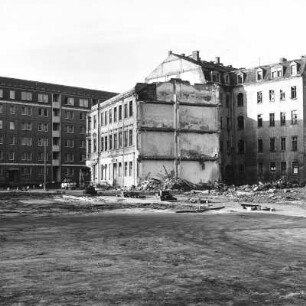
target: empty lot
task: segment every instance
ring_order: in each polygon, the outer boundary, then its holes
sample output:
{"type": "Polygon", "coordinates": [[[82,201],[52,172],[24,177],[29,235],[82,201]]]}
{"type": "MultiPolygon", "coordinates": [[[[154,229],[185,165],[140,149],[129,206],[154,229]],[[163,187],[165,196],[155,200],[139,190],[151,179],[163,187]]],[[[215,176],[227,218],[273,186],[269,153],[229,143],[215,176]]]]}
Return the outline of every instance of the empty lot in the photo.
{"type": "Polygon", "coordinates": [[[169,212],[144,212],[139,213],[110,211],[88,214],[60,214],[56,215],[32,214],[9,216],[2,216],[0,222],[0,305],[203,305],[304,305],[306,301],[306,218],[249,212],[220,214],[177,214],[169,212]]]}

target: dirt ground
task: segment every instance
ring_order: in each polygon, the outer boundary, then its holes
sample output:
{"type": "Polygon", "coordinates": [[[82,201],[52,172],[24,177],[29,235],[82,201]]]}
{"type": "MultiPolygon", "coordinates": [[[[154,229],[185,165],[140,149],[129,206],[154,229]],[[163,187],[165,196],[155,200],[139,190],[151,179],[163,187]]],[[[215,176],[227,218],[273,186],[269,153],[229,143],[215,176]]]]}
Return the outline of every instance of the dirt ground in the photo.
{"type": "MultiPolygon", "coordinates": [[[[301,197],[296,201],[261,204],[274,208],[275,212],[243,210],[239,202],[219,196],[209,197],[210,207],[220,206],[225,208],[201,213],[187,213],[177,214],[174,210],[193,207],[181,197],[179,203],[161,203],[154,198],[140,199],[125,199],[113,197],[83,198],[75,195],[11,194],[2,193],[0,199],[0,305],[201,305],[306,305],[306,205],[301,197]]],[[[198,208],[201,204],[193,204],[198,208]]]]}

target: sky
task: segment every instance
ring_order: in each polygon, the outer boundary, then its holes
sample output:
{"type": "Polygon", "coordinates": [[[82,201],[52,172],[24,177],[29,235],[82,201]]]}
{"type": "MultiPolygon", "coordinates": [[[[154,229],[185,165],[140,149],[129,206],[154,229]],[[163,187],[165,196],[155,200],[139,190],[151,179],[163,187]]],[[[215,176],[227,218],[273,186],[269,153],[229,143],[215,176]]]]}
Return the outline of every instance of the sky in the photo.
{"type": "Polygon", "coordinates": [[[210,61],[219,56],[223,64],[238,67],[251,67],[276,62],[282,57],[294,59],[306,54],[306,40],[303,35],[305,24],[306,0],[300,0],[212,0],[72,0],[0,0],[0,76],[11,77],[74,86],[117,92],[122,92],[130,89],[138,82],[143,82],[146,76],[166,58],[169,50],[178,53],[190,54],[195,50],[199,50],[201,59],[210,61]]]}

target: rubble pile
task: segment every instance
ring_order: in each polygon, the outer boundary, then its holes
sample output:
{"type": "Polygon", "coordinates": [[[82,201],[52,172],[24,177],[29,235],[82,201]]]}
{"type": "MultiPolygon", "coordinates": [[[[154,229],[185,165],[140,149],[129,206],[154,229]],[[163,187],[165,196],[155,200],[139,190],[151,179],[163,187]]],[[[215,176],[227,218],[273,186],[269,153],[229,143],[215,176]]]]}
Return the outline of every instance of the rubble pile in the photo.
{"type": "Polygon", "coordinates": [[[192,184],[192,183],[180,178],[168,177],[163,180],[160,180],[155,178],[151,178],[148,180],[143,181],[137,188],[139,190],[147,191],[168,190],[173,190],[188,191],[196,188],[196,185],[192,184]]]}

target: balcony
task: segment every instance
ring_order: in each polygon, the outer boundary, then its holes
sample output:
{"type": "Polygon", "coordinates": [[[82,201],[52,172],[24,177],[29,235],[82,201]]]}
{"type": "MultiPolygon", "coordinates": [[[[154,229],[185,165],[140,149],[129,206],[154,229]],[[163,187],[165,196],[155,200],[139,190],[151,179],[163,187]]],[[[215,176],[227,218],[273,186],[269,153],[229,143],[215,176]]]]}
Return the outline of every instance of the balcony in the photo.
{"type": "Polygon", "coordinates": [[[60,131],[59,130],[55,130],[55,132],[53,129],[52,133],[52,137],[60,137],[60,131]]]}
{"type": "Polygon", "coordinates": [[[53,159],[52,162],[52,166],[59,166],[60,164],[60,160],[58,159],[53,159]]]}
{"type": "Polygon", "coordinates": [[[55,108],[60,108],[60,102],[57,102],[53,101],[52,103],[52,107],[55,108]]]}
{"type": "Polygon", "coordinates": [[[52,122],[55,123],[60,123],[60,116],[54,116],[53,114],[52,118],[52,122]]]}
{"type": "Polygon", "coordinates": [[[59,152],[60,150],[60,146],[58,145],[52,145],[52,151],[55,152],[59,152]]]}

